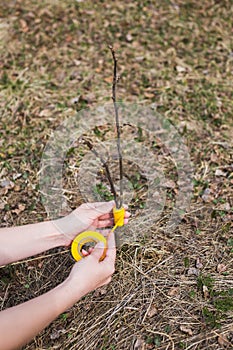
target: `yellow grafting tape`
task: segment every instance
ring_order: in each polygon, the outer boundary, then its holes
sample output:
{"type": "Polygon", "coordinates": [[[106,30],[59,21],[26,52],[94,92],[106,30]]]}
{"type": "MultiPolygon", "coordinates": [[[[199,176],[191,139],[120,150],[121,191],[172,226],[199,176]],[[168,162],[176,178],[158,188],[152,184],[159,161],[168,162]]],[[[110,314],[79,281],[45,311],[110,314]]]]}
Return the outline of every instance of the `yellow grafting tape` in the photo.
{"type": "Polygon", "coordinates": [[[114,222],[116,226],[123,226],[124,224],[124,220],[125,210],[122,206],[120,209],[117,209],[115,206],[113,209],[114,222]]]}
{"type": "Polygon", "coordinates": [[[82,254],[82,249],[85,244],[90,243],[92,242],[96,244],[99,242],[103,242],[105,248],[103,254],[100,259],[100,261],[104,259],[106,255],[107,245],[107,241],[106,239],[101,233],[93,231],[86,231],[76,236],[72,243],[71,247],[71,251],[73,258],[77,261],[81,260],[84,256],[82,254]]]}

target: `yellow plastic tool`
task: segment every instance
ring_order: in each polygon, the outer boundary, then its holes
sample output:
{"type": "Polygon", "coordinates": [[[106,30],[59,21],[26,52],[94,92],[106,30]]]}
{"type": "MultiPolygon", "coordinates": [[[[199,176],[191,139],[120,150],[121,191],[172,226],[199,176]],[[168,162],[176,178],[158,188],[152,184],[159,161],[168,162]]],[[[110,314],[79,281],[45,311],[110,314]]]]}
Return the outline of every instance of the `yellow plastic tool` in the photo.
{"type": "MultiPolygon", "coordinates": [[[[106,256],[107,246],[107,238],[104,237],[101,233],[94,231],[86,231],[76,236],[72,243],[71,247],[71,251],[73,258],[77,261],[81,260],[84,257],[82,253],[83,246],[88,243],[93,243],[97,244],[99,242],[103,242],[104,244],[104,251],[100,259],[100,261],[104,260],[105,256],[106,256]]],[[[114,222],[114,226],[110,232],[112,232],[119,226],[123,226],[124,224],[124,220],[125,210],[123,207],[119,209],[115,208],[113,210],[114,222]]]]}
{"type": "Polygon", "coordinates": [[[96,244],[99,242],[103,242],[105,247],[103,254],[100,259],[100,261],[104,259],[106,255],[107,245],[107,241],[106,239],[101,233],[93,231],[86,231],[76,236],[72,243],[71,247],[71,251],[73,258],[77,261],[81,260],[84,257],[82,253],[83,246],[88,243],[92,243],[92,242],[96,244]]]}

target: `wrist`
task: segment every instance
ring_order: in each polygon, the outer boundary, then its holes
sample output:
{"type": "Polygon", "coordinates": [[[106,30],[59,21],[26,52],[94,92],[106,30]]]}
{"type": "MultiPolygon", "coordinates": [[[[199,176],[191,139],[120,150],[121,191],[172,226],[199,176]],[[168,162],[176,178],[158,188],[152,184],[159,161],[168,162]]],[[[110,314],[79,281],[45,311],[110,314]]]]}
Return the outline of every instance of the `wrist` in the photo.
{"type": "Polygon", "coordinates": [[[62,295],[64,299],[64,302],[67,303],[66,308],[68,308],[72,306],[77,302],[86,294],[84,290],[82,290],[81,286],[81,282],[79,285],[75,279],[75,281],[69,276],[67,279],[58,286],[61,290],[62,295]]]}
{"type": "Polygon", "coordinates": [[[53,221],[54,226],[58,234],[59,232],[64,243],[64,245],[69,246],[73,240],[79,233],[83,232],[87,228],[86,224],[82,222],[80,217],[77,212],[76,214],[73,212],[68,215],[59,219],[53,221]]]}
{"type": "Polygon", "coordinates": [[[64,246],[67,241],[67,237],[63,237],[65,236],[60,232],[59,228],[55,223],[55,221],[47,221],[34,225],[38,225],[38,238],[40,241],[42,240],[48,244],[49,248],[53,248],[61,246],[64,246]]]}

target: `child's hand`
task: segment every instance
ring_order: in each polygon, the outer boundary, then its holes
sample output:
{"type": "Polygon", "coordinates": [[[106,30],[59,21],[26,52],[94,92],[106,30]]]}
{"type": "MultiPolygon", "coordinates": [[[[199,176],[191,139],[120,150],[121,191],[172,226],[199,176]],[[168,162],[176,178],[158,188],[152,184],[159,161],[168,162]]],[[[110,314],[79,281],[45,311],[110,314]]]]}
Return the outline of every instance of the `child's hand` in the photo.
{"type": "Polygon", "coordinates": [[[114,234],[115,233],[111,232],[108,238],[108,247],[105,259],[100,262],[99,260],[103,253],[104,247],[101,243],[98,243],[93,250],[90,255],[75,263],[72,269],[68,278],[65,282],[69,287],[69,294],[72,293],[72,299],[75,303],[79,298],[101,286],[105,285],[111,281],[111,277],[115,270],[115,264],[116,252],[114,234]]]}
{"type": "MultiPolygon", "coordinates": [[[[63,233],[66,238],[64,245],[70,245],[72,241],[76,236],[78,234],[86,230],[94,230],[97,228],[103,228],[114,225],[114,222],[112,210],[114,206],[114,200],[109,202],[85,203],[76,209],[70,214],[65,217],[58,220],[54,221],[54,223],[60,232],[63,233]]],[[[130,213],[126,211],[124,223],[127,224],[130,213]]]]}

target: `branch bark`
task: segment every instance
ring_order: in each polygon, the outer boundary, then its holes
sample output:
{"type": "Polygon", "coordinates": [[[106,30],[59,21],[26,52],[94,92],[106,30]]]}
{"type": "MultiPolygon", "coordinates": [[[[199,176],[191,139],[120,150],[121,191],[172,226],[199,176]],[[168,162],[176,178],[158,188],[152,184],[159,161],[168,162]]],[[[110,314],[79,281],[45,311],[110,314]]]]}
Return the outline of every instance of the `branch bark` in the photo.
{"type": "Polygon", "coordinates": [[[119,201],[117,201],[116,205],[118,209],[122,207],[123,201],[123,166],[121,148],[120,130],[118,109],[116,97],[116,86],[118,81],[117,72],[117,59],[116,57],[114,48],[110,45],[109,44],[109,48],[111,51],[114,63],[113,75],[112,92],[112,98],[114,106],[115,115],[115,119],[117,134],[117,145],[119,164],[120,185],[120,192],[119,201]]]}
{"type": "Polygon", "coordinates": [[[78,141],[80,141],[87,146],[94,155],[98,158],[99,158],[101,163],[105,170],[105,173],[109,183],[111,192],[113,194],[114,198],[114,200],[117,206],[117,195],[112,178],[111,177],[109,169],[107,163],[102,157],[103,156],[99,155],[97,151],[93,148],[93,144],[89,141],[86,139],[84,139],[83,137],[78,141]]]}

